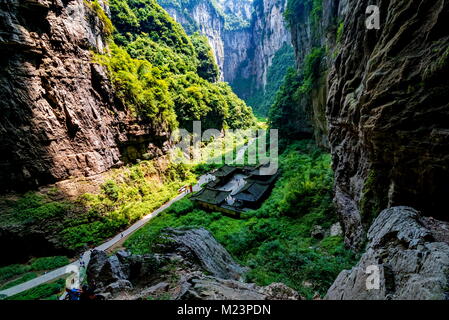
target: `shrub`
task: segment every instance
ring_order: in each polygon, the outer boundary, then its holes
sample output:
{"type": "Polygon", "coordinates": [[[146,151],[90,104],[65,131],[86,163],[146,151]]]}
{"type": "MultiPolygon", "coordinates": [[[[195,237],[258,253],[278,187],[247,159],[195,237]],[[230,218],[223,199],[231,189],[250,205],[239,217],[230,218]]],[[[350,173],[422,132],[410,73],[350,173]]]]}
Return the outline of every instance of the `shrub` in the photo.
{"type": "Polygon", "coordinates": [[[31,261],[30,264],[31,270],[38,271],[50,270],[54,269],[68,265],[70,261],[67,257],[63,256],[55,256],[53,257],[47,257],[37,258],[31,261]]]}
{"type": "Polygon", "coordinates": [[[43,220],[61,217],[65,215],[71,209],[71,205],[69,203],[52,201],[45,196],[33,192],[29,192],[19,199],[13,206],[14,215],[18,218],[23,222],[29,222],[37,220],[43,220]]]}
{"type": "Polygon", "coordinates": [[[51,283],[43,284],[36,287],[15,295],[10,297],[6,298],[6,300],[41,300],[49,298],[53,300],[57,299],[57,295],[60,294],[65,287],[65,279],[60,279],[55,282],[51,283]]]}
{"type": "Polygon", "coordinates": [[[0,281],[4,281],[13,277],[17,275],[23,274],[29,271],[30,271],[30,266],[17,264],[13,264],[15,265],[4,266],[6,267],[0,267],[0,281]]]}
{"type": "Polygon", "coordinates": [[[35,278],[38,277],[37,273],[31,272],[32,273],[27,273],[15,280],[9,282],[0,287],[0,290],[5,290],[9,288],[13,287],[26,282],[35,278]]]}

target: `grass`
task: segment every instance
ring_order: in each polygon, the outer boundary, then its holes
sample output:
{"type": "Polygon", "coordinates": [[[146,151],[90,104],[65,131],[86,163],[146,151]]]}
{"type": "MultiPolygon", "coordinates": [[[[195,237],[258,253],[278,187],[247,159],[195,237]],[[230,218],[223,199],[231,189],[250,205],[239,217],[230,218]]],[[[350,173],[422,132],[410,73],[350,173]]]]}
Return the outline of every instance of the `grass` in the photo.
{"type": "Polygon", "coordinates": [[[52,257],[44,257],[31,259],[27,264],[15,264],[7,266],[0,267],[0,283],[3,283],[2,290],[7,289],[4,287],[11,287],[30,280],[38,275],[37,273],[58,268],[69,264],[70,260],[64,256],[56,256],[52,257]],[[12,282],[15,285],[11,285],[12,282]]]}
{"type": "Polygon", "coordinates": [[[280,158],[282,176],[278,181],[269,199],[257,210],[245,214],[243,219],[237,220],[216,212],[207,212],[197,209],[187,197],[169,208],[129,238],[125,243],[126,247],[136,254],[151,253],[161,231],[166,227],[203,227],[211,231],[215,237],[231,254],[238,262],[252,269],[246,276],[248,281],[264,286],[274,282],[282,282],[297,290],[305,297],[311,298],[317,293],[323,296],[341,270],[351,267],[355,262],[355,255],[350,251],[345,249],[342,237],[328,237],[320,241],[310,236],[311,230],[316,224],[328,229],[337,219],[332,203],[332,172],[330,166],[330,157],[314,147],[311,142],[303,141],[291,145],[280,158]],[[305,281],[312,284],[306,286],[305,281]]]}
{"type": "Polygon", "coordinates": [[[53,257],[44,257],[38,258],[31,260],[30,265],[31,270],[36,271],[48,270],[52,270],[61,267],[68,265],[70,261],[67,257],[63,256],[57,256],[53,257]]]}
{"type": "Polygon", "coordinates": [[[57,281],[40,285],[36,287],[15,295],[7,298],[4,300],[57,300],[62,293],[65,288],[65,279],[59,279],[57,281]]]}
{"type": "Polygon", "coordinates": [[[38,274],[34,272],[29,272],[31,273],[27,273],[12,281],[10,281],[5,284],[1,286],[0,285],[0,290],[5,290],[26,282],[38,277],[38,274]]]}

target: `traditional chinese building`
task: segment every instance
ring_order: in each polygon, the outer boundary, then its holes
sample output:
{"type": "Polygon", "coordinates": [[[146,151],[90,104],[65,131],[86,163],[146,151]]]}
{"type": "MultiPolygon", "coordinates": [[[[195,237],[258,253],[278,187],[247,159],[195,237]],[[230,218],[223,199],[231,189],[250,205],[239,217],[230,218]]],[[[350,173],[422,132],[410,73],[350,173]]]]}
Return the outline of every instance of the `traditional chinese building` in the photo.
{"type": "Polygon", "coordinates": [[[222,212],[234,216],[240,216],[240,213],[259,208],[263,202],[269,195],[279,174],[276,170],[270,174],[261,174],[261,169],[269,164],[250,167],[237,167],[226,165],[211,173],[215,180],[209,182],[203,189],[191,198],[196,204],[206,210],[222,212]]]}

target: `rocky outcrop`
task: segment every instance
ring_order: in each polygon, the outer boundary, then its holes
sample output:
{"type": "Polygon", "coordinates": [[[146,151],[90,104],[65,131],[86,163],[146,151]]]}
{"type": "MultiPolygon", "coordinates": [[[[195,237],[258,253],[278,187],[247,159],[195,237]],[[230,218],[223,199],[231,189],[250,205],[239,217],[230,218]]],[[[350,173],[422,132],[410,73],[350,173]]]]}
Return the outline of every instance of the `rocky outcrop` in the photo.
{"type": "Polygon", "coordinates": [[[416,210],[408,207],[395,207],[382,212],[372,225],[368,233],[368,244],[367,249],[357,265],[351,270],[343,271],[338,277],[327,293],[326,299],[337,300],[383,300],[387,299],[396,300],[414,300],[449,299],[449,242],[447,238],[447,225],[443,223],[430,223],[429,219],[422,218],[416,210]],[[441,238],[441,234],[446,234],[446,238],[441,238]],[[438,242],[443,240],[447,242],[438,242]]]}
{"type": "Polygon", "coordinates": [[[215,300],[219,299],[234,300],[257,300],[274,299],[279,300],[300,299],[299,295],[293,290],[282,284],[277,283],[266,287],[259,287],[253,284],[248,284],[240,281],[246,269],[238,265],[224,248],[204,229],[165,229],[153,249],[158,253],[143,255],[133,255],[123,250],[109,257],[102,251],[93,251],[87,270],[87,275],[89,286],[110,299],[160,299],[165,298],[185,300],[215,300]]]}
{"type": "Polygon", "coordinates": [[[253,34],[254,56],[252,60],[252,73],[254,76],[256,86],[264,88],[267,83],[267,75],[273,59],[276,53],[286,44],[291,44],[291,36],[286,24],[284,17],[284,12],[287,4],[287,0],[263,0],[255,3],[255,13],[253,19],[253,34]]]}
{"type": "Polygon", "coordinates": [[[300,300],[298,293],[283,284],[275,283],[265,287],[260,287],[253,284],[249,284],[231,280],[226,280],[204,276],[197,276],[199,277],[194,277],[189,280],[191,284],[188,290],[180,298],[183,300],[300,300]]]}
{"type": "Polygon", "coordinates": [[[295,50],[296,62],[298,73],[301,75],[308,66],[305,65],[307,58],[314,50],[319,49],[326,52],[320,59],[318,74],[310,93],[304,95],[297,107],[298,112],[292,115],[292,118],[298,117],[298,123],[308,122],[298,126],[298,132],[307,132],[312,131],[316,142],[320,146],[329,150],[328,129],[328,125],[326,116],[328,92],[329,88],[327,79],[329,70],[333,63],[333,58],[336,47],[336,35],[338,27],[338,22],[342,20],[347,10],[347,0],[323,0],[319,10],[313,8],[310,2],[303,1],[301,6],[301,1],[297,1],[297,7],[295,13],[290,18],[290,28],[292,43],[295,50]],[[313,130],[309,130],[309,126],[313,126],[313,130]],[[304,121],[304,113],[306,113],[306,120],[304,121]],[[313,14],[313,10],[318,11],[313,14]]]}
{"type": "Polygon", "coordinates": [[[186,230],[176,229],[166,229],[164,234],[161,237],[161,244],[155,249],[159,252],[168,252],[175,253],[190,261],[197,261],[202,268],[216,277],[224,279],[232,279],[239,280],[246,270],[234,262],[234,261],[227,251],[220,245],[206,229],[201,228],[199,229],[186,230]]]}
{"type": "Polygon", "coordinates": [[[165,140],[164,134],[140,123],[115,99],[114,92],[103,67],[93,63],[92,52],[102,52],[105,47],[106,30],[104,21],[82,0],[55,1],[39,0],[17,1],[0,1],[0,50],[2,57],[0,72],[0,107],[2,111],[0,118],[0,191],[15,188],[27,189],[72,177],[89,176],[104,172],[113,167],[121,165],[123,160],[147,152],[148,143],[154,142],[160,149],[165,140]]]}

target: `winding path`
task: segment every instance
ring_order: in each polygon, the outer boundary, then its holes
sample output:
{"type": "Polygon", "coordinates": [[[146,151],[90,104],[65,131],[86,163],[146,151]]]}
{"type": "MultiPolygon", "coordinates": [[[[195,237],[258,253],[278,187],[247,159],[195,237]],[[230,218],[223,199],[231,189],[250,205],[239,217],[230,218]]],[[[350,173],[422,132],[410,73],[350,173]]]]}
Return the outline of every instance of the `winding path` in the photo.
{"type": "MultiPolygon", "coordinates": [[[[70,264],[52,271],[26,282],[0,292],[0,296],[12,296],[40,285],[54,280],[70,274],[75,270],[80,267],[81,259],[80,259],[70,264]]],[[[105,251],[109,249],[127,237],[135,232],[162,212],[168,208],[174,203],[184,198],[188,193],[182,193],[159,208],[150,214],[144,217],[127,229],[101,245],[95,248],[96,250],[105,251]]],[[[198,182],[193,188],[194,192],[200,191],[202,185],[210,181],[210,175],[208,174],[199,177],[198,182]]],[[[255,138],[238,150],[235,161],[240,161],[244,156],[245,152],[251,144],[252,145],[256,140],[255,138]]],[[[82,262],[87,266],[90,260],[91,251],[89,250],[84,253],[82,257],[82,262]]]]}
{"type": "MultiPolygon", "coordinates": [[[[73,272],[75,269],[80,267],[81,258],[75,262],[42,275],[27,282],[18,285],[0,292],[0,296],[12,296],[40,285],[54,280],[60,278],[73,272]]],[[[174,203],[184,198],[188,193],[182,193],[159,208],[150,214],[144,217],[124,231],[114,237],[101,245],[95,248],[96,250],[105,251],[118,243],[122,240],[135,232],[158,215],[163,211],[168,208],[174,203]]],[[[200,177],[197,184],[193,188],[194,192],[201,190],[201,186],[209,181],[209,173],[200,177]]],[[[83,253],[82,262],[87,266],[89,262],[91,253],[90,250],[83,253]]]]}

